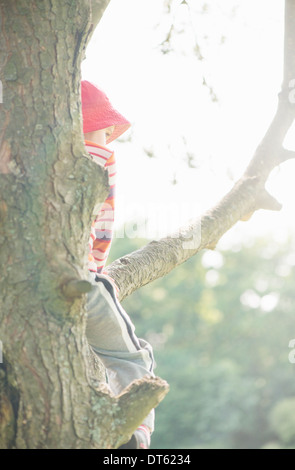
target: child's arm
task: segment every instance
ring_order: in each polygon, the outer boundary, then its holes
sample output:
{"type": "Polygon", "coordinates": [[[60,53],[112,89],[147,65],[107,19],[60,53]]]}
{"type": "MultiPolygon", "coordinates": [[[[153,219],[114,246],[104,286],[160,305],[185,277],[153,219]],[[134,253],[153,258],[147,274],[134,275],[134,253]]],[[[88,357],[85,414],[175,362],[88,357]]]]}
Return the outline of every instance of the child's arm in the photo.
{"type": "Polygon", "coordinates": [[[92,224],[89,245],[89,270],[98,274],[102,274],[112,282],[118,294],[118,289],[113,280],[103,272],[109,253],[113,235],[114,216],[115,182],[116,170],[114,153],[105,147],[92,142],[86,141],[85,143],[87,151],[91,156],[94,162],[108,170],[109,193],[100,210],[92,224]]]}

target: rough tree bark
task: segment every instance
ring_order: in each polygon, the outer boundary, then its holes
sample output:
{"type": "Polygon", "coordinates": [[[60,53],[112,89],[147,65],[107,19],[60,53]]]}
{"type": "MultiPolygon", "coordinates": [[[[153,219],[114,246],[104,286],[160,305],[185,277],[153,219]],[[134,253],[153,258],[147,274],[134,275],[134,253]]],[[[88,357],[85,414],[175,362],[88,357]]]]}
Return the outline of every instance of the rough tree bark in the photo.
{"type": "MultiPolygon", "coordinates": [[[[144,417],[167,394],[167,384],[159,378],[135,382],[118,397],[112,396],[100,386],[96,367],[85,337],[84,293],[91,287],[86,280],[86,256],[88,232],[95,206],[107,193],[106,174],[88,159],[83,143],[80,110],[80,65],[86,45],[109,0],[0,0],[0,51],[0,77],[2,84],[3,102],[0,106],[0,337],[3,343],[4,362],[0,369],[0,448],[115,448],[129,436],[144,417]]],[[[164,274],[203,248],[212,247],[224,232],[245,215],[259,208],[278,209],[278,204],[264,191],[264,183],[271,169],[280,162],[294,156],[281,150],[282,139],[294,118],[294,108],[288,99],[289,80],[295,77],[294,59],[291,52],[294,47],[294,1],[286,0],[285,76],[276,116],[245,174],[219,205],[185,228],[179,237],[153,242],[141,250],[119,260],[109,267],[109,272],[119,285],[122,299],[141,286],[164,274]],[[188,243],[191,233],[193,246],[188,243]]]]}
{"type": "Polygon", "coordinates": [[[80,66],[85,47],[109,0],[1,0],[0,71],[3,95],[0,119],[1,146],[0,151],[0,336],[3,345],[4,362],[0,372],[0,448],[114,448],[127,439],[151,409],[157,405],[167,391],[167,383],[158,378],[136,382],[119,397],[112,396],[98,386],[93,359],[85,338],[84,293],[90,289],[86,274],[87,241],[95,205],[107,195],[107,179],[104,171],[90,161],[84,147],[81,129],[80,94],[80,66]]]}

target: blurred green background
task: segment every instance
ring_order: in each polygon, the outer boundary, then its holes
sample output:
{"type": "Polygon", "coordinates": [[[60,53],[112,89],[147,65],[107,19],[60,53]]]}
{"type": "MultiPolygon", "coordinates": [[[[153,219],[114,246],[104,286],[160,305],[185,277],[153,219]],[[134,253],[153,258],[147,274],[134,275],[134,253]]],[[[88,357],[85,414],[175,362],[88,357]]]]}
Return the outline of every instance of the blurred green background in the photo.
{"type": "MultiPolygon", "coordinates": [[[[234,251],[206,251],[197,255],[174,270],[167,276],[140,289],[124,301],[123,305],[135,324],[137,336],[147,339],[153,346],[157,365],[155,373],[170,383],[170,392],[156,409],[156,428],[152,438],[152,449],[230,448],[234,449],[253,448],[295,448],[295,365],[288,360],[293,355],[289,343],[295,336],[294,318],[295,240],[290,237],[287,243],[280,244],[269,239],[258,239],[250,246],[242,246],[234,251]]],[[[111,261],[144,245],[147,240],[123,238],[114,240],[111,252],[111,261]]]]}

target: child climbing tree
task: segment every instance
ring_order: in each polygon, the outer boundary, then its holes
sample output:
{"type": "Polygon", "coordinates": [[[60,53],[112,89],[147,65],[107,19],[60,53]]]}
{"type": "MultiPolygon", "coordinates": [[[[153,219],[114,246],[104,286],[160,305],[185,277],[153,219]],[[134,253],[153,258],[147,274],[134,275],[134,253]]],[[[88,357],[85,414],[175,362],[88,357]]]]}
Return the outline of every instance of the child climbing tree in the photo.
{"type": "MultiPolygon", "coordinates": [[[[0,371],[0,448],[115,448],[126,442],[145,417],[164,397],[168,389],[167,383],[159,377],[143,378],[134,382],[117,397],[101,386],[99,371],[86,339],[85,295],[92,287],[87,278],[87,247],[95,200],[104,201],[108,193],[107,176],[101,168],[89,159],[83,141],[80,90],[80,67],[86,46],[107,5],[107,0],[74,0],[61,2],[45,0],[0,0],[1,29],[0,44],[2,53],[0,61],[1,94],[0,111],[0,337],[3,347],[3,361],[0,371]]],[[[179,231],[179,237],[166,237],[114,262],[106,271],[118,286],[120,301],[142,286],[163,275],[201,250],[214,248],[220,237],[238,221],[246,218],[258,209],[279,210],[281,205],[265,191],[265,183],[271,170],[283,161],[294,157],[294,153],[283,149],[282,142],[294,119],[294,102],[290,98],[290,85],[295,76],[295,3],[291,0],[285,0],[285,17],[284,67],[282,88],[279,94],[276,114],[242,177],[217,205],[179,231]]]]}

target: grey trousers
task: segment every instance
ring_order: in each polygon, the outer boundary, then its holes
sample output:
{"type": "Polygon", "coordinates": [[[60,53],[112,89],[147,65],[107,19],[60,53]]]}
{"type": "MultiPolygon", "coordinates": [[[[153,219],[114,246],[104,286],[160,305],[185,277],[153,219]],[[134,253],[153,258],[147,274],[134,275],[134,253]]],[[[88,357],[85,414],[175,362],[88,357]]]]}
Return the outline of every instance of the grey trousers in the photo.
{"type": "MultiPolygon", "coordinates": [[[[89,344],[102,361],[106,369],[107,377],[110,388],[115,395],[119,394],[133,381],[147,375],[154,378],[154,362],[153,353],[151,345],[144,340],[136,337],[134,325],[129,317],[117,299],[114,286],[107,277],[102,274],[96,275],[96,279],[92,278],[92,273],[89,273],[93,289],[88,293],[87,300],[87,317],[86,334],[89,344]]],[[[154,409],[143,422],[153,431],[154,429],[154,409]]]]}

